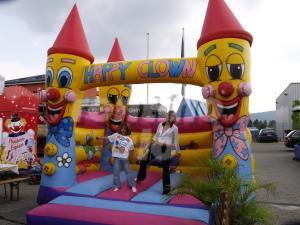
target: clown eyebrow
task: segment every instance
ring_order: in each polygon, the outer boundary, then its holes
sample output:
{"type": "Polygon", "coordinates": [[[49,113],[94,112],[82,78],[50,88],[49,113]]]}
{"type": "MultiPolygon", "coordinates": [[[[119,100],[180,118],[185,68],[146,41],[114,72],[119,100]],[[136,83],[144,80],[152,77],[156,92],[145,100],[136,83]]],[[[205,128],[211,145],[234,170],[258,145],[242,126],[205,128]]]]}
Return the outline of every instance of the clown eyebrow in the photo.
{"type": "Polygon", "coordinates": [[[76,64],[76,60],[66,58],[62,58],[61,61],[62,62],[74,64],[76,64]]]}
{"type": "Polygon", "coordinates": [[[214,44],[210,46],[204,51],[204,55],[207,56],[212,50],[216,49],[216,44],[214,44]]]}
{"type": "Polygon", "coordinates": [[[244,48],[241,46],[237,44],[233,43],[229,43],[228,46],[235,49],[240,50],[238,51],[243,52],[244,48]]]}
{"type": "Polygon", "coordinates": [[[47,58],[47,63],[53,62],[53,58],[47,58]]]}

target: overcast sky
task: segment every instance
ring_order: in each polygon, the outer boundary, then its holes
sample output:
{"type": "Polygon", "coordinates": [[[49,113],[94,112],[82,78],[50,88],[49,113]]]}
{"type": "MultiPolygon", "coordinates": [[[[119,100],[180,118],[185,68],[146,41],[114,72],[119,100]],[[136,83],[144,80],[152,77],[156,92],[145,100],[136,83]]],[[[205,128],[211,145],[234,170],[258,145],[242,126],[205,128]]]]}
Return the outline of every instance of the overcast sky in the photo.
{"type": "MultiPolygon", "coordinates": [[[[195,57],[197,53],[196,44],[199,37],[207,5],[208,0],[147,0],[91,0],[87,1],[79,0],[18,0],[0,1],[0,72],[7,80],[34,75],[43,74],[45,70],[46,54],[49,47],[51,47],[74,3],[77,2],[78,7],[89,43],[97,62],[106,61],[115,37],[118,37],[126,60],[133,60],[146,58],[146,33],[150,32],[150,58],[180,57],[181,29],[185,27],[185,57],[195,57]]],[[[290,82],[298,82],[300,74],[298,70],[300,63],[300,31],[299,27],[300,15],[300,0],[227,0],[226,2],[235,14],[244,28],[254,36],[254,41],[252,47],[252,81],[253,93],[250,99],[250,112],[261,112],[275,109],[275,100],[290,82]]],[[[169,107],[171,94],[177,95],[174,105],[175,110],[182,98],[180,92],[182,86],[173,84],[151,84],[150,89],[150,103],[158,102],[155,96],[160,96],[160,102],[169,107]]],[[[145,85],[134,85],[131,103],[146,103],[146,90],[145,85]]],[[[201,87],[187,86],[186,97],[202,100],[201,87]]]]}

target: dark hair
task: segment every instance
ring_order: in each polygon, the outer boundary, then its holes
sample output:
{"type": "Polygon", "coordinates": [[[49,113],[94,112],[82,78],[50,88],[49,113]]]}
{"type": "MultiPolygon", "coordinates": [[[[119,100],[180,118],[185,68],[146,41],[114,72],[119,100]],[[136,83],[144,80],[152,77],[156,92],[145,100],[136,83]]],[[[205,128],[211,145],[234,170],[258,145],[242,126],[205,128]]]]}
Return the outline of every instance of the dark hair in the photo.
{"type": "Polygon", "coordinates": [[[127,136],[131,134],[131,130],[127,123],[126,124],[125,122],[121,124],[118,130],[118,133],[121,134],[122,127],[123,128],[125,128],[125,135],[127,136]]]}
{"type": "MultiPolygon", "coordinates": [[[[169,110],[167,114],[167,116],[170,116],[170,114],[174,114],[175,116],[175,120],[171,122],[170,127],[174,126],[172,125],[176,123],[176,114],[174,110],[169,110]]],[[[162,125],[165,126],[166,124],[166,122],[163,122],[162,125]]]]}

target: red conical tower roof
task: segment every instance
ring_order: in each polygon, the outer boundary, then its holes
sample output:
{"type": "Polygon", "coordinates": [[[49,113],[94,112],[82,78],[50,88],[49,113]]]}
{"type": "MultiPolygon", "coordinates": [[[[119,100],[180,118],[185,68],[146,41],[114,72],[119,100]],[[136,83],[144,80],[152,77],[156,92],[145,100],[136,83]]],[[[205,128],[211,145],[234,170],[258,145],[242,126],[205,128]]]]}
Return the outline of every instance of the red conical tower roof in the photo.
{"type": "Polygon", "coordinates": [[[223,38],[238,38],[246,40],[252,45],[253,38],[251,34],[244,30],[239,22],[225,2],[224,0],[209,0],[205,18],[200,38],[197,44],[197,48],[203,44],[212,40],[223,38]]]}
{"type": "Polygon", "coordinates": [[[53,45],[48,51],[48,55],[55,53],[62,53],[74,55],[82,57],[88,59],[92,63],[94,60],[94,58],[90,51],[90,50],[84,31],[78,11],[76,4],[75,4],[62,28],[53,45]]]}
{"type": "Polygon", "coordinates": [[[108,62],[112,62],[123,61],[125,60],[123,55],[122,52],[122,51],[119,44],[118,38],[115,38],[115,40],[109,56],[108,61],[108,62]]]}

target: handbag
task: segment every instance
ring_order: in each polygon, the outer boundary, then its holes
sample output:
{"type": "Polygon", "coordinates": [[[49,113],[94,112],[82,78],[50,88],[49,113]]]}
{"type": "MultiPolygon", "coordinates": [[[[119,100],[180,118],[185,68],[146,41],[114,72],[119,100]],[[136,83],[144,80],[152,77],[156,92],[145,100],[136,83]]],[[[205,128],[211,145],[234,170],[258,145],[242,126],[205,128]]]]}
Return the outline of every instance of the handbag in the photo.
{"type": "Polygon", "coordinates": [[[150,154],[151,154],[153,159],[150,161],[156,161],[160,162],[165,160],[169,160],[171,157],[171,147],[170,147],[165,144],[161,145],[156,143],[152,143],[150,147],[150,154]]]}

